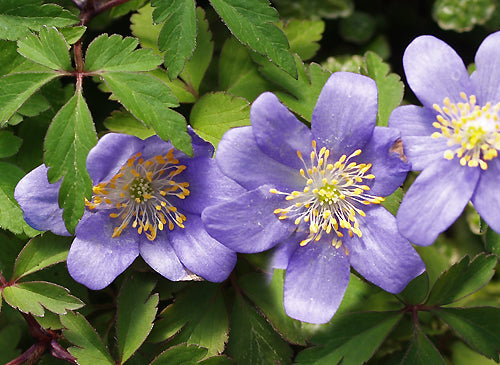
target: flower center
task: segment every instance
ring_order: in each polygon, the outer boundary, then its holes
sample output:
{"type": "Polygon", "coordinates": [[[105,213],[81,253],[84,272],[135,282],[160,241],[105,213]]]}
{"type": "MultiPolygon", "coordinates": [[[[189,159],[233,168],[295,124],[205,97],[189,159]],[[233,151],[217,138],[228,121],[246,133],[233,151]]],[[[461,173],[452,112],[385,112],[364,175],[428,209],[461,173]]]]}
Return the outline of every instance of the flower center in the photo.
{"type": "Polygon", "coordinates": [[[434,132],[431,137],[436,138],[444,137],[448,139],[448,146],[453,147],[445,151],[444,156],[446,159],[451,160],[456,156],[460,159],[460,164],[463,166],[475,167],[479,166],[484,170],[488,169],[487,161],[497,157],[500,146],[500,127],[498,114],[500,110],[500,103],[493,105],[489,102],[482,107],[476,104],[476,97],[472,94],[468,99],[465,93],[461,92],[461,96],[465,102],[455,104],[451,103],[449,98],[445,98],[443,108],[434,103],[433,107],[438,112],[437,119],[432,125],[441,132],[434,132]]]}
{"type": "Polygon", "coordinates": [[[361,150],[357,150],[349,156],[343,155],[333,164],[327,162],[331,152],[323,146],[318,153],[316,147],[316,141],[312,142],[313,149],[310,155],[310,164],[306,164],[300,151],[296,152],[306,168],[300,169],[300,174],[305,180],[305,186],[303,190],[286,193],[271,188],[270,193],[286,195],[285,200],[293,203],[285,208],[279,208],[274,211],[280,220],[291,218],[296,225],[308,224],[309,233],[307,238],[300,242],[301,247],[312,241],[319,241],[324,233],[329,235],[333,231],[336,235],[332,240],[332,245],[338,248],[343,244],[339,239],[343,237],[342,230],[347,231],[351,238],[355,234],[360,237],[362,236],[357,215],[366,216],[361,205],[379,204],[384,198],[367,194],[370,188],[365,181],[375,179],[374,175],[368,172],[372,165],[354,162],[349,162],[352,158],[361,154],[361,150]]]}
{"type": "Polygon", "coordinates": [[[112,237],[118,237],[127,226],[132,222],[132,226],[140,234],[144,233],[151,242],[156,238],[157,230],[163,230],[167,223],[170,230],[174,229],[175,225],[184,228],[183,222],[187,219],[168,200],[168,196],[175,196],[182,199],[189,195],[188,182],[177,182],[172,179],[185,170],[186,166],[180,165],[178,160],[173,157],[173,149],[163,156],[158,155],[148,160],[141,159],[141,153],[132,156],[117,174],[113,176],[109,182],[102,182],[93,187],[93,197],[92,202],[87,202],[87,208],[92,209],[101,208],[114,210],[109,217],[122,219],[120,225],[114,229],[112,237]]]}

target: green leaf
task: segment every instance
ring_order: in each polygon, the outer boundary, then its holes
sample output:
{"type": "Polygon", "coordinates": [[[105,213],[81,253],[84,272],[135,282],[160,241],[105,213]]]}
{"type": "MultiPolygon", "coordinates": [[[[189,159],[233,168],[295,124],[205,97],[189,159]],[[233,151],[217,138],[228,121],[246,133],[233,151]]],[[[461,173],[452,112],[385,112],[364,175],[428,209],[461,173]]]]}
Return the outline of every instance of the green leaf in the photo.
{"type": "Polygon", "coordinates": [[[376,21],[374,17],[370,14],[358,11],[355,11],[348,17],[341,19],[340,24],[340,32],[343,38],[348,41],[357,44],[363,44],[369,41],[373,36],[375,32],[376,28],[376,21]]]}
{"type": "Polygon", "coordinates": [[[235,360],[236,364],[248,365],[257,364],[291,364],[292,351],[288,344],[276,333],[268,322],[251,306],[239,295],[237,294],[231,316],[230,326],[231,330],[227,347],[227,353],[235,360]]]}
{"type": "Polygon", "coordinates": [[[131,0],[126,2],[119,5],[113,7],[110,12],[110,17],[113,18],[117,18],[127,14],[130,12],[135,10],[142,6],[146,0],[131,0]]]}
{"type": "Polygon", "coordinates": [[[14,197],[14,193],[15,187],[19,181],[25,174],[23,171],[16,166],[9,163],[0,162],[0,199],[2,203],[0,206],[0,225],[3,229],[7,229],[16,234],[21,234],[23,233],[31,237],[39,233],[40,232],[32,228],[24,221],[22,212],[17,202],[14,197]]]}
{"type": "Polygon", "coordinates": [[[66,27],[58,29],[59,31],[64,37],[67,43],[71,45],[75,43],[82,37],[85,32],[87,28],[84,26],[75,26],[71,27],[66,27]]]}
{"type": "Polygon", "coordinates": [[[306,60],[314,57],[320,47],[319,41],[321,40],[325,27],[325,23],[321,20],[303,20],[291,19],[285,24],[284,31],[288,39],[290,46],[290,52],[297,53],[302,60],[306,60]]]}
{"type": "Polygon", "coordinates": [[[17,43],[12,41],[0,40],[0,50],[1,48],[0,57],[0,75],[5,75],[10,73],[14,70],[20,65],[22,65],[31,61],[29,61],[17,52],[17,43]]]}
{"type": "Polygon", "coordinates": [[[8,157],[16,154],[19,150],[22,144],[22,139],[14,135],[12,132],[4,130],[0,130],[0,158],[8,157]]]}
{"type": "Polygon", "coordinates": [[[284,311],[283,300],[284,270],[279,270],[275,269],[273,275],[271,282],[267,285],[265,275],[254,273],[242,277],[239,283],[243,291],[266,316],[275,329],[281,334],[281,336],[289,342],[305,346],[306,342],[305,336],[302,332],[301,326],[301,322],[288,317],[284,311]]]}
{"type": "Polygon", "coordinates": [[[378,90],[378,106],[377,125],[382,126],[387,126],[390,115],[394,109],[400,104],[404,93],[404,85],[397,74],[389,73],[389,66],[376,54],[370,51],[365,54],[365,69],[361,71],[365,74],[375,80],[378,90]]]}
{"type": "Polygon", "coordinates": [[[227,93],[220,92],[206,94],[193,106],[190,117],[190,123],[195,130],[201,137],[210,142],[215,146],[217,146],[224,133],[230,128],[247,125],[250,125],[250,105],[248,101],[242,98],[235,97],[227,93]]]}
{"type": "Polygon", "coordinates": [[[214,45],[211,39],[212,35],[209,29],[207,20],[205,18],[205,11],[201,8],[196,8],[196,14],[198,25],[198,30],[196,36],[196,48],[193,53],[191,58],[185,65],[180,75],[183,81],[198,93],[199,93],[200,84],[205,74],[212,59],[214,45]]]}
{"type": "Polygon", "coordinates": [[[90,199],[92,194],[92,183],[86,169],[86,160],[89,150],[96,144],[97,140],[91,114],[81,92],[81,88],[77,88],[76,93],[59,111],[54,118],[47,132],[44,143],[45,153],[44,157],[45,163],[49,168],[47,177],[52,184],[63,178],[59,194],[59,205],[64,209],[63,216],[68,231],[73,232],[84,211],[84,204],[85,198],[90,199]]]}
{"type": "Polygon", "coordinates": [[[487,284],[495,273],[494,269],[497,263],[497,259],[496,255],[491,255],[479,254],[471,262],[469,256],[466,256],[459,262],[450,267],[448,271],[444,272],[434,285],[431,291],[428,299],[426,305],[445,305],[456,301],[477,291],[487,284]]]}
{"type": "Polygon", "coordinates": [[[36,116],[45,111],[51,107],[50,103],[47,100],[40,91],[34,94],[19,108],[18,113],[24,116],[32,117],[36,116]]]}
{"type": "Polygon", "coordinates": [[[301,19],[310,18],[321,18],[332,19],[349,16],[352,12],[354,8],[354,4],[352,0],[296,0],[292,1],[286,0],[274,0],[273,3],[275,3],[281,15],[286,18],[297,18],[301,19]]]}
{"type": "Polygon", "coordinates": [[[159,68],[148,73],[157,78],[163,82],[172,92],[177,99],[179,103],[194,103],[196,100],[195,94],[198,94],[192,87],[188,85],[182,80],[178,78],[171,81],[167,73],[164,69],[159,68]]]}
{"type": "Polygon", "coordinates": [[[128,37],[123,38],[122,36],[116,34],[109,36],[106,34],[102,34],[91,42],[87,50],[85,60],[85,70],[89,72],[130,72],[149,71],[154,69],[163,62],[161,58],[153,53],[151,49],[136,49],[139,43],[136,38],[128,37]]]}
{"type": "Polygon", "coordinates": [[[180,344],[169,348],[154,359],[150,365],[192,365],[197,364],[205,357],[207,353],[207,349],[198,347],[197,345],[180,344]]]}
{"type": "Polygon", "coordinates": [[[67,350],[78,360],[78,364],[83,365],[106,365],[104,364],[114,365],[115,363],[101,339],[95,330],[85,318],[85,317],[78,313],[68,312],[65,316],[60,316],[61,322],[65,328],[63,331],[64,338],[76,346],[75,347],[71,347],[67,350]]]}
{"type": "Polygon", "coordinates": [[[63,70],[70,71],[73,69],[69,55],[69,47],[63,35],[55,28],[43,27],[40,31],[39,35],[31,34],[25,38],[18,41],[18,52],[25,57],[37,63],[55,70],[63,70]]]}
{"type": "Polygon", "coordinates": [[[425,272],[420,275],[416,278],[411,281],[406,287],[398,296],[406,303],[412,304],[414,305],[421,304],[427,296],[429,289],[429,276],[426,270],[425,272]]]}
{"type": "Polygon", "coordinates": [[[429,339],[423,332],[418,324],[415,328],[413,338],[410,346],[401,364],[416,365],[441,364],[445,365],[446,363],[441,355],[434,345],[429,339]]]}
{"type": "Polygon", "coordinates": [[[3,351],[0,351],[0,363],[4,363],[6,364],[21,354],[21,351],[17,348],[22,335],[22,331],[21,327],[15,324],[9,324],[0,329],[0,347],[3,351]]]}
{"type": "Polygon", "coordinates": [[[189,155],[192,155],[191,139],[187,131],[186,121],[182,115],[169,108],[179,105],[177,100],[168,87],[158,79],[147,74],[117,73],[104,73],[102,76],[108,86],[122,105],[138,119],[154,129],[162,139],[171,141],[175,147],[189,155]]]}
{"type": "Polygon", "coordinates": [[[22,250],[17,257],[14,269],[14,273],[11,281],[17,280],[22,277],[33,273],[55,264],[66,260],[72,238],[70,237],[57,236],[47,231],[45,234],[36,237],[30,240],[22,250]]]}
{"type": "Polygon", "coordinates": [[[500,351],[500,308],[494,307],[472,307],[468,308],[441,308],[437,310],[433,310],[432,313],[438,316],[442,319],[470,346],[487,357],[494,360],[498,363],[500,359],[499,355],[500,351]]]}
{"type": "Polygon", "coordinates": [[[485,247],[488,252],[493,253],[497,255],[500,255],[500,234],[496,233],[493,229],[489,228],[488,228],[486,232],[485,239],[485,247]]]}
{"type": "Polygon", "coordinates": [[[0,105],[3,105],[0,109],[0,127],[3,127],[6,123],[14,114],[39,88],[53,79],[59,76],[57,73],[19,73],[15,74],[9,74],[0,78],[0,105]]]}
{"type": "Polygon", "coordinates": [[[114,110],[111,114],[104,122],[105,127],[109,130],[115,132],[129,134],[136,136],[142,139],[145,139],[155,134],[155,132],[136,119],[133,115],[126,111],[118,111],[114,110]]]}
{"type": "Polygon", "coordinates": [[[189,287],[178,295],[173,304],[169,305],[161,314],[162,319],[156,322],[149,340],[154,342],[166,340],[171,337],[182,329],[181,333],[178,335],[189,344],[197,344],[200,346],[208,348],[209,355],[214,355],[223,351],[228,337],[229,326],[227,312],[221,293],[219,285],[210,283],[200,283],[189,287]]]}
{"type": "Polygon", "coordinates": [[[32,31],[38,31],[44,26],[51,26],[62,27],[72,25],[78,23],[79,19],[68,11],[57,5],[53,4],[42,4],[42,0],[18,0],[14,1],[8,0],[0,0],[0,39],[16,40],[27,35],[32,31]]]}
{"type": "Polygon", "coordinates": [[[152,329],[157,310],[159,299],[158,294],[151,295],[151,291],[155,285],[155,281],[144,279],[137,275],[125,281],[121,288],[118,298],[117,319],[116,323],[120,363],[126,362],[142,344],[152,329]]]}
{"type": "Polygon", "coordinates": [[[495,0],[477,0],[471,1],[449,0],[435,0],[432,11],[432,15],[442,29],[462,32],[471,30],[476,24],[483,24],[490,19],[495,9],[495,0]]]}
{"type": "Polygon", "coordinates": [[[24,313],[30,313],[36,316],[43,316],[46,309],[52,312],[60,314],[65,314],[68,310],[72,310],[80,308],[85,304],[77,298],[70,295],[68,289],[52,283],[39,281],[40,282],[30,282],[16,283],[6,287],[3,290],[3,297],[8,304],[24,313]]]}
{"type": "Polygon", "coordinates": [[[335,318],[330,325],[311,339],[313,343],[320,346],[309,348],[299,353],[296,359],[296,364],[337,364],[341,362],[345,365],[361,364],[369,360],[401,318],[401,314],[396,312],[361,312],[345,314],[335,318]]]}
{"type": "Polygon", "coordinates": [[[278,14],[275,9],[270,6],[268,0],[209,0],[216,11],[226,24],[230,30],[240,42],[248,46],[253,50],[261,55],[265,55],[270,58],[272,62],[294,78],[297,78],[297,69],[292,54],[288,51],[289,45],[285,35],[275,24],[279,19],[278,14]]]}
{"type": "Polygon", "coordinates": [[[403,190],[400,188],[398,188],[390,195],[386,197],[382,204],[392,215],[396,216],[398,210],[402,200],[403,196],[403,190]]]}
{"type": "Polygon", "coordinates": [[[138,10],[139,11],[131,16],[131,23],[130,27],[133,35],[138,38],[138,39],[142,48],[151,48],[155,53],[159,54],[164,55],[164,52],[161,52],[158,47],[158,38],[162,27],[161,24],[156,24],[152,22],[152,16],[154,9],[150,4],[146,4],[145,6],[138,10]]]}
{"type": "Polygon", "coordinates": [[[222,355],[220,356],[213,356],[202,361],[199,361],[198,364],[203,365],[233,365],[234,361],[228,357],[222,355]]]}
{"type": "Polygon", "coordinates": [[[258,61],[261,65],[260,71],[266,78],[287,90],[290,93],[276,92],[280,100],[287,105],[290,109],[309,121],[311,120],[313,110],[323,86],[331,74],[320,66],[314,63],[307,65],[302,64],[297,55],[296,59],[298,74],[298,79],[295,79],[286,73],[282,71],[270,63],[261,59],[258,61]]]}
{"type": "Polygon", "coordinates": [[[224,43],[219,60],[219,81],[221,88],[236,96],[239,96],[251,101],[255,99],[262,93],[273,88],[273,85],[260,75],[257,64],[253,62],[246,48],[235,39],[231,37],[224,43]]]}
{"type": "Polygon", "coordinates": [[[471,348],[461,341],[457,341],[451,345],[452,357],[451,363],[454,365],[472,365],[470,364],[479,365],[496,365],[496,362],[487,358],[471,349],[471,348]]]}
{"type": "Polygon", "coordinates": [[[164,60],[170,79],[175,79],[183,69],[186,62],[193,54],[196,44],[196,35],[197,31],[196,18],[196,8],[194,0],[152,0],[151,5],[156,8],[153,12],[153,19],[155,23],[165,22],[160,32],[158,40],[159,50],[166,51],[164,60]]]}

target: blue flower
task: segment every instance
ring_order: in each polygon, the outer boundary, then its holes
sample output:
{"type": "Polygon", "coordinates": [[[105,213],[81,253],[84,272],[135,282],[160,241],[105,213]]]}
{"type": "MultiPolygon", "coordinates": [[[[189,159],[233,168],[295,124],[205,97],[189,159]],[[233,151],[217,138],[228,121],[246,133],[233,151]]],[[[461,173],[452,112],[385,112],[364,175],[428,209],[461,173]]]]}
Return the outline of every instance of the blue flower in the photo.
{"type": "MultiPolygon", "coordinates": [[[[68,253],[67,264],[70,275],[77,281],[94,290],[105,288],[140,255],[153,269],[170,280],[187,280],[197,275],[209,281],[218,282],[225,280],[232,270],[236,262],[236,253],[210,237],[203,227],[200,216],[203,209],[212,203],[220,202],[244,191],[240,186],[221,174],[213,158],[213,147],[192,133],[194,158],[190,158],[156,136],[144,140],[128,135],[109,133],[102,137],[88,155],[87,168],[93,183],[93,199],[86,203],[87,210],[75,229],[75,238],[68,253]]],[[[50,184],[47,178],[47,167],[42,165],[27,174],[18,184],[15,191],[15,197],[23,211],[25,219],[32,227],[41,230],[50,230],[59,235],[70,235],[65,227],[58,201],[60,183],[50,184]]]]}
{"type": "Polygon", "coordinates": [[[389,292],[398,293],[414,278],[424,271],[424,264],[410,243],[398,233],[394,217],[378,203],[402,184],[410,167],[391,149],[400,136],[395,129],[376,127],[377,105],[377,89],[374,81],[361,75],[340,72],[332,75],[323,88],[313,113],[311,129],[301,122],[271,93],[264,93],[256,99],[251,108],[251,126],[232,129],[224,135],[218,147],[216,160],[223,173],[247,189],[246,193],[232,200],[208,207],[201,215],[209,234],[232,250],[247,253],[260,252],[276,246],[272,266],[286,269],[284,289],[284,307],[288,315],[299,320],[315,323],[324,323],[330,320],[338,308],[348,284],[351,266],[367,279],[389,292]]]}
{"type": "Polygon", "coordinates": [[[493,229],[500,233],[500,160],[497,156],[500,145],[499,113],[500,109],[500,31],[487,37],[478,49],[475,59],[476,70],[470,76],[462,60],[449,45],[432,36],[422,36],[415,39],[406,49],[403,62],[408,84],[424,107],[411,105],[399,107],[391,114],[389,126],[400,129],[405,153],[414,170],[421,172],[409,189],[398,211],[397,220],[400,232],[417,245],[431,245],[440,233],[447,229],[459,216],[468,202],[472,201],[476,210],[493,229]]]}

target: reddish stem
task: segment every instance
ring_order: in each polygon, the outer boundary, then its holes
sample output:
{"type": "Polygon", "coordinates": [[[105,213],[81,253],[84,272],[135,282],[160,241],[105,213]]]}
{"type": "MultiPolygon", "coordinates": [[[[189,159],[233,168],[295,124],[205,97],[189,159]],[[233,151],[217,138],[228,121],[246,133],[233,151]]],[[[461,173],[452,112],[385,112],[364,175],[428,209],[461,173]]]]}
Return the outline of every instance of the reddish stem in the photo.
{"type": "Polygon", "coordinates": [[[93,0],[87,0],[87,1],[80,15],[80,25],[86,25],[93,18],[101,13],[106,11],[112,8],[127,2],[131,0],[111,0],[103,4],[96,5],[93,0]]]}

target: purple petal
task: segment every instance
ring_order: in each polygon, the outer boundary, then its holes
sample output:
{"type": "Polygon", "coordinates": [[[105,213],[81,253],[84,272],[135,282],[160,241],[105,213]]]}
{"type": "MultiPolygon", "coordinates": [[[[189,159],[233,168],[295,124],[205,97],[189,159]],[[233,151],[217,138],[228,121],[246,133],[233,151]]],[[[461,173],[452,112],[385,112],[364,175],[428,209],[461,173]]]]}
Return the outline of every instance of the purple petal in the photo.
{"type": "Polygon", "coordinates": [[[298,170],[285,165],[273,159],[267,155],[258,147],[251,127],[242,127],[229,130],[224,135],[218,146],[216,156],[216,160],[222,172],[246,188],[251,190],[265,184],[272,184],[279,188],[289,187],[291,190],[303,188],[304,180],[300,175],[298,170]]]}
{"type": "Polygon", "coordinates": [[[303,321],[313,323],[326,323],[333,317],[341,302],[349,281],[350,269],[349,260],[343,248],[335,249],[331,244],[330,239],[323,239],[317,242],[312,242],[305,246],[297,249],[291,258],[285,275],[284,292],[284,307],[288,316],[303,321]]]}
{"type": "Polygon", "coordinates": [[[125,230],[119,237],[113,238],[111,236],[115,227],[117,226],[117,220],[109,217],[105,212],[96,214],[86,213],[76,228],[76,237],[72,244],[68,255],[67,262],[68,270],[73,279],[93,290],[99,290],[107,286],[131,264],[139,254],[139,240],[146,239],[145,235],[139,238],[135,230],[125,230]]]}
{"type": "Polygon", "coordinates": [[[397,220],[399,231],[413,243],[424,246],[432,244],[440,233],[446,230],[458,217],[471,197],[478,181],[481,168],[462,167],[456,158],[452,160],[441,159],[428,166],[417,178],[409,189],[404,198],[397,214],[397,220]]]}
{"type": "Polygon", "coordinates": [[[209,236],[205,229],[199,216],[188,214],[184,229],[177,227],[169,233],[169,236],[173,247],[183,265],[194,273],[209,281],[216,282],[222,282],[227,278],[235,266],[237,258],[236,253],[209,236]]]}
{"type": "Polygon", "coordinates": [[[488,162],[488,169],[482,172],[479,181],[472,199],[473,204],[481,216],[493,230],[500,233],[500,183],[499,185],[500,177],[500,160],[498,157],[488,162]]]}
{"type": "Polygon", "coordinates": [[[378,196],[388,196],[403,184],[410,169],[410,165],[401,159],[401,154],[392,150],[395,143],[400,137],[399,131],[395,129],[384,127],[375,127],[372,138],[363,150],[363,152],[358,159],[361,163],[372,163],[372,167],[369,171],[376,177],[371,187],[370,194],[378,196]]]}
{"type": "Polygon", "coordinates": [[[345,239],[349,252],[350,262],[354,269],[368,280],[385,290],[392,293],[399,293],[405,288],[407,284],[425,270],[425,264],[408,240],[402,237],[397,228],[395,217],[384,208],[379,206],[366,211],[366,217],[359,218],[362,237],[355,236],[345,239]]]}
{"type": "Polygon", "coordinates": [[[124,134],[112,133],[108,133],[101,138],[96,145],[89,152],[87,159],[87,170],[95,185],[101,182],[108,181],[114,176],[127,161],[131,157],[142,149],[144,141],[134,136],[124,134]]]}
{"type": "Polygon", "coordinates": [[[446,138],[440,138],[436,139],[429,136],[409,136],[402,138],[404,152],[414,171],[421,171],[437,160],[444,159],[444,152],[449,149],[446,138]]]}
{"type": "Polygon", "coordinates": [[[486,37],[480,46],[476,54],[475,59],[476,71],[472,74],[471,79],[475,86],[477,99],[478,99],[479,105],[485,105],[489,100],[493,105],[500,102],[500,90],[498,86],[500,82],[500,65],[498,61],[500,58],[500,32],[496,32],[486,37]]]}
{"type": "Polygon", "coordinates": [[[464,102],[460,96],[460,92],[464,92],[468,95],[472,94],[474,89],[469,77],[467,70],[460,56],[446,43],[432,36],[420,36],[411,42],[404,53],[403,60],[404,69],[409,86],[424,106],[432,109],[433,104],[437,104],[441,107],[445,98],[449,97],[452,103],[464,102]]]}
{"type": "Polygon", "coordinates": [[[270,267],[278,269],[285,269],[288,267],[289,261],[295,251],[299,247],[299,243],[307,237],[307,233],[300,233],[296,231],[289,237],[279,244],[273,249],[270,261],[270,267]]]}
{"type": "Polygon", "coordinates": [[[179,281],[188,278],[190,274],[181,263],[169,240],[167,232],[159,232],[155,240],[154,241],[144,240],[141,241],[139,246],[140,254],[149,266],[166,278],[173,281],[179,281]]]}
{"type": "Polygon", "coordinates": [[[390,127],[398,129],[403,137],[408,136],[429,136],[438,130],[431,125],[436,119],[436,112],[430,109],[413,105],[405,105],[396,108],[391,114],[388,124],[390,127]]]}
{"type": "Polygon", "coordinates": [[[202,212],[202,219],[209,234],[229,248],[238,252],[251,253],[262,252],[274,246],[288,237],[295,228],[294,224],[288,220],[280,221],[273,212],[277,207],[283,207],[285,201],[282,195],[271,194],[269,184],[241,195],[232,201],[209,207],[202,212]]]}
{"type": "Polygon", "coordinates": [[[19,181],[15,189],[14,196],[23,211],[23,216],[26,222],[32,227],[43,232],[49,230],[58,235],[68,236],[72,235],[66,229],[62,216],[63,209],[59,208],[58,197],[61,182],[50,184],[47,177],[47,173],[48,169],[45,165],[41,165],[30,172],[19,181]]]}
{"type": "Polygon", "coordinates": [[[357,149],[363,147],[371,136],[376,121],[377,111],[377,88],[375,83],[372,79],[358,74],[343,72],[336,72],[327,81],[321,92],[313,112],[311,125],[313,137],[318,143],[319,147],[325,146],[329,149],[333,158],[337,158],[344,154],[348,155],[357,149]]]}
{"type": "Polygon", "coordinates": [[[226,176],[222,174],[216,162],[213,158],[205,157],[198,157],[184,161],[187,167],[185,171],[176,178],[176,181],[188,181],[190,194],[184,199],[178,199],[175,205],[183,210],[200,215],[203,210],[208,206],[218,204],[222,202],[230,200],[246,192],[244,188],[226,176]]]}
{"type": "Polygon", "coordinates": [[[252,104],[250,115],[254,134],[257,144],[264,153],[281,163],[294,168],[299,169],[303,167],[303,163],[297,158],[297,151],[299,150],[305,155],[309,154],[311,150],[312,135],[308,127],[298,120],[279,100],[274,94],[267,92],[260,95],[252,104]]]}

